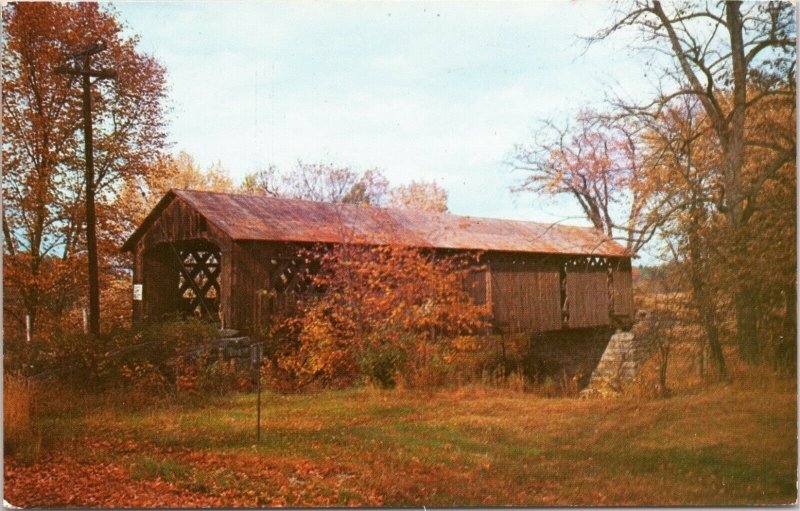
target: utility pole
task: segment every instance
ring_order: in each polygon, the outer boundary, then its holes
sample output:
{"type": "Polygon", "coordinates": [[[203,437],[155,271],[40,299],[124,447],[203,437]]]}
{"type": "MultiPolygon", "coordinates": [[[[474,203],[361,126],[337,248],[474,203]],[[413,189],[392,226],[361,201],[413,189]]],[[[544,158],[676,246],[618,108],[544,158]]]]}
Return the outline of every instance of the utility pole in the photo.
{"type": "Polygon", "coordinates": [[[263,343],[259,343],[251,345],[251,365],[255,372],[255,380],[257,392],[257,405],[256,428],[256,441],[260,443],[261,431],[261,395],[262,391],[261,382],[261,368],[263,360],[263,343]]]}
{"type": "Polygon", "coordinates": [[[83,88],[83,110],[86,196],[85,200],[88,260],[89,294],[89,331],[94,335],[99,335],[99,279],[96,228],[95,195],[95,180],[93,160],[93,151],[91,103],[91,76],[100,79],[112,79],[117,77],[116,71],[107,69],[95,70],[91,69],[91,57],[107,48],[104,43],[97,43],[92,46],[67,57],[73,62],[69,65],[56,67],[56,73],[81,76],[83,88]]]}

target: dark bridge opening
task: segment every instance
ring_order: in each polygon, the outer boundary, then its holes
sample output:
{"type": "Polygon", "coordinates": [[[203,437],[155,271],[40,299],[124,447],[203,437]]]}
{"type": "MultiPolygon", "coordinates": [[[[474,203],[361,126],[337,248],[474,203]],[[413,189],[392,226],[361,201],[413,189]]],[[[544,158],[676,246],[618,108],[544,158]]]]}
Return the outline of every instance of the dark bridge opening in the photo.
{"type": "Polygon", "coordinates": [[[164,315],[177,313],[207,318],[215,322],[219,321],[221,260],[219,247],[205,240],[196,240],[187,242],[160,244],[145,254],[144,267],[144,295],[146,315],[152,318],[158,318],[164,315]]]}

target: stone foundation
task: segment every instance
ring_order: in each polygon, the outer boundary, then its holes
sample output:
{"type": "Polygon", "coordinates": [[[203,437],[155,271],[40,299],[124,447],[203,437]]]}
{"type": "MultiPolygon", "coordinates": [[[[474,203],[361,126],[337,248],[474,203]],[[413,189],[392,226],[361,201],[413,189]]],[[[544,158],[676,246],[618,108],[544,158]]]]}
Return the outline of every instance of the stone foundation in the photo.
{"type": "Polygon", "coordinates": [[[526,366],[530,375],[539,380],[549,377],[558,380],[565,376],[570,379],[575,378],[580,388],[584,387],[589,383],[593,370],[601,360],[612,333],[610,329],[582,329],[536,335],[532,337],[529,351],[527,357],[526,366]]]}
{"type": "Polygon", "coordinates": [[[591,376],[588,387],[585,393],[589,394],[602,389],[604,393],[618,391],[621,384],[628,382],[637,376],[642,367],[652,354],[654,348],[653,343],[649,341],[643,336],[637,336],[632,332],[618,331],[612,336],[591,376]]]}

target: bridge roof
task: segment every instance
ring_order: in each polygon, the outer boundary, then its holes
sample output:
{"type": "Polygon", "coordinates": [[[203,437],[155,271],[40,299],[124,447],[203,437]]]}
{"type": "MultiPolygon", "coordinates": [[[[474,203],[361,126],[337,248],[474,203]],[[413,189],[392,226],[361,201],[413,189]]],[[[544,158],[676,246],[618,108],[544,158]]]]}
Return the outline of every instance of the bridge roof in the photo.
{"type": "Polygon", "coordinates": [[[624,247],[592,228],[524,221],[487,218],[350,204],[336,204],[266,196],[171,189],[122,247],[130,251],[168,204],[177,198],[185,202],[234,240],[336,243],[392,244],[443,249],[522,252],[533,253],[630,257],[624,247]]]}

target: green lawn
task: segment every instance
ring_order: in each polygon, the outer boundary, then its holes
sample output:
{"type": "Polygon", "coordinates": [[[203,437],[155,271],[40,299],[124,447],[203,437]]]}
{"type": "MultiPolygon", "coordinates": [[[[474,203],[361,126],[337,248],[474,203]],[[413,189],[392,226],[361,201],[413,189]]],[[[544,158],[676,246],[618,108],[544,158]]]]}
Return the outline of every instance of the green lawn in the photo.
{"type": "Polygon", "coordinates": [[[44,444],[60,446],[31,465],[7,455],[5,498],[17,506],[105,506],[112,505],[173,506],[177,503],[214,506],[317,505],[460,506],[481,505],[645,505],[785,504],[796,501],[796,396],[793,390],[754,390],[717,386],[701,392],[661,400],[540,398],[527,394],[476,388],[435,393],[359,390],[292,396],[264,394],[262,441],[255,442],[255,395],[244,395],[215,399],[202,406],[170,404],[128,414],[120,406],[98,410],[83,417],[61,418],[42,425],[48,432],[44,444]],[[58,485],[84,474],[95,483],[58,485]]]}

